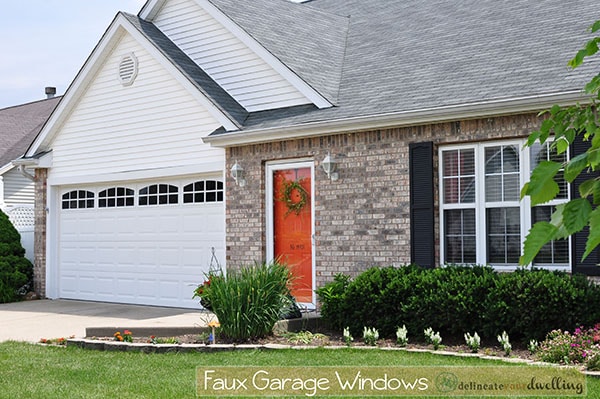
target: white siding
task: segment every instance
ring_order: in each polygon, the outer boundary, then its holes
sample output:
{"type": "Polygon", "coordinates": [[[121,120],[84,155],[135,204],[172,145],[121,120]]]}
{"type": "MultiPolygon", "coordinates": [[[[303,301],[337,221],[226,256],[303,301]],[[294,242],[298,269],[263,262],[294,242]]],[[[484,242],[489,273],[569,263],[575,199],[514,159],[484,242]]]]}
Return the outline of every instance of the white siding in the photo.
{"type": "Polygon", "coordinates": [[[173,0],[167,2],[153,21],[158,27],[164,33],[249,112],[285,107],[310,103],[310,101],[269,65],[197,4],[194,0],[173,0]]]}
{"type": "Polygon", "coordinates": [[[58,133],[53,144],[53,165],[49,176],[56,180],[79,176],[102,175],[180,167],[196,167],[199,172],[214,170],[214,164],[224,164],[224,151],[203,143],[201,137],[205,136],[220,126],[218,122],[147,51],[129,35],[125,34],[94,78],[58,133]],[[139,71],[136,79],[132,85],[123,87],[118,79],[118,66],[121,56],[133,51],[139,62],[139,71]]]}
{"type": "Polygon", "coordinates": [[[27,205],[34,205],[34,183],[21,174],[16,168],[14,168],[3,175],[5,204],[8,206],[27,205]]]}

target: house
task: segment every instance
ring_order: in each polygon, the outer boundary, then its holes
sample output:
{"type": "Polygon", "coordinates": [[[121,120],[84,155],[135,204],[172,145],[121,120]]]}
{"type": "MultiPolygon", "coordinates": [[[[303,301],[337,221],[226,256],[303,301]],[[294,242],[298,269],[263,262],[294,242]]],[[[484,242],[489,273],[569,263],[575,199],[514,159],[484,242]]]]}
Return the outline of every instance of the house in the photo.
{"type": "Polygon", "coordinates": [[[55,89],[49,87],[45,89],[50,93],[47,99],[0,109],[0,210],[7,214],[22,236],[22,243],[26,251],[27,258],[33,261],[33,230],[34,182],[29,170],[24,173],[16,166],[12,164],[12,160],[22,156],[26,151],[29,145],[39,132],[61,97],[54,97],[55,89]]]}
{"type": "MultiPolygon", "coordinates": [[[[580,89],[599,67],[595,62],[569,72],[565,63],[587,39],[585,15],[596,15],[597,3],[587,0],[566,3],[559,0],[498,2],[487,0],[452,2],[431,1],[361,0],[148,0],[137,16],[118,13],[47,123],[19,163],[36,170],[36,291],[48,297],[188,307],[199,306],[191,298],[193,289],[216,264],[228,269],[257,260],[283,259],[295,274],[294,294],[300,303],[315,305],[314,290],[338,273],[356,274],[373,265],[401,265],[412,262],[431,267],[446,263],[489,264],[501,270],[515,270],[525,235],[533,222],[547,218],[552,206],[578,194],[576,188],[564,183],[557,202],[531,209],[527,199],[519,201],[519,191],[536,162],[557,156],[547,147],[523,148],[525,137],[540,124],[539,112],[553,105],[585,101],[580,89]]],[[[550,244],[536,260],[535,266],[596,275],[597,254],[580,263],[581,236],[550,244]]]]}

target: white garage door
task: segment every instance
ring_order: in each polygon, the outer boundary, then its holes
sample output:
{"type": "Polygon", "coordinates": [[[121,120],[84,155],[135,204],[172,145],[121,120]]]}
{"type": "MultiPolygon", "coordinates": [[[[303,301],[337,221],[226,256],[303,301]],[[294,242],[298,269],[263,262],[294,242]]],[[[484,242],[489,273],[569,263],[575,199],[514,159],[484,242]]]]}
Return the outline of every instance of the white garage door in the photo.
{"type": "Polygon", "coordinates": [[[59,269],[59,297],[66,298],[164,306],[199,308],[198,301],[192,298],[194,288],[201,283],[212,262],[212,247],[220,264],[224,258],[225,227],[223,183],[214,179],[203,179],[152,183],[124,183],[108,186],[65,188],[61,189],[58,257],[59,269]]]}

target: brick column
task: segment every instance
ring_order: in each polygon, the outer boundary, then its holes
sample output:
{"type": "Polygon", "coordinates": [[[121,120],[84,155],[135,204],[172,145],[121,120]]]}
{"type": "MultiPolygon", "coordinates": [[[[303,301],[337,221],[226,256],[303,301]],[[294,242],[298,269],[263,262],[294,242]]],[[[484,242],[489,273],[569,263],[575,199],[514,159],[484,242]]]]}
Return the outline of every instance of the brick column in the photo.
{"type": "Polygon", "coordinates": [[[47,180],[48,170],[41,168],[35,170],[35,219],[34,242],[34,291],[43,299],[46,295],[46,226],[47,214],[46,210],[47,204],[47,180]]]}

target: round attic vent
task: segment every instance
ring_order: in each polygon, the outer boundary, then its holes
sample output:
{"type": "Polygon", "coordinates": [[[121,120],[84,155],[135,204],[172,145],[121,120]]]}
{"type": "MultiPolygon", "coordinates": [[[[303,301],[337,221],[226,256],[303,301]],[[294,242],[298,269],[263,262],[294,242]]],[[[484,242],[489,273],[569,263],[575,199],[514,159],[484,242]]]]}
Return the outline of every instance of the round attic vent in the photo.
{"type": "Polygon", "coordinates": [[[138,62],[133,52],[128,54],[123,56],[120,61],[118,71],[119,80],[123,86],[127,86],[132,84],[137,76],[138,70],[138,62]]]}

